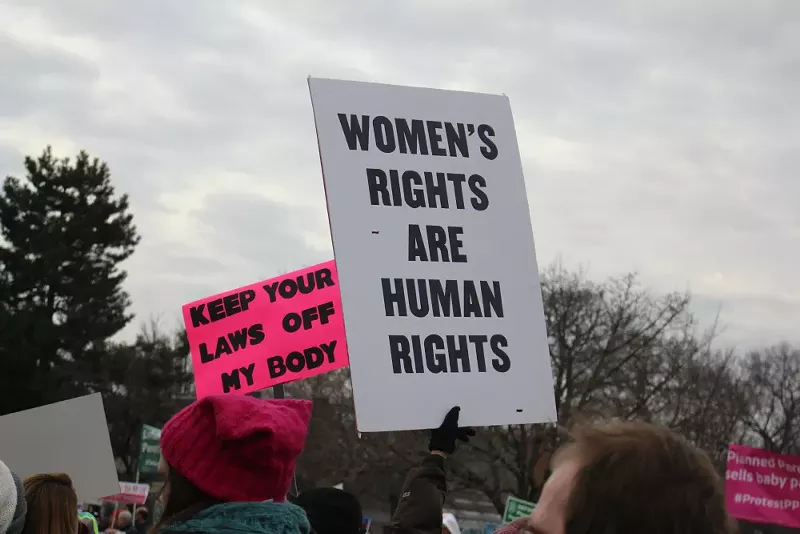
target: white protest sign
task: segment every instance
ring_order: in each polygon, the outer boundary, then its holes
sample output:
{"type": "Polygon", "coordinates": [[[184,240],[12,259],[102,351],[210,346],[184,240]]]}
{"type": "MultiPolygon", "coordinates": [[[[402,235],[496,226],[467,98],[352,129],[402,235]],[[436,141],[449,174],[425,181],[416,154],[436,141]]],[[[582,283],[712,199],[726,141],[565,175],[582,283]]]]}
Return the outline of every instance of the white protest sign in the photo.
{"type": "Polygon", "coordinates": [[[10,469],[22,477],[43,473],[67,473],[72,480],[80,501],[91,501],[119,492],[120,488],[101,395],[97,393],[0,417],[0,456],[10,469]]]}
{"type": "Polygon", "coordinates": [[[436,428],[452,405],[461,405],[461,424],[476,426],[541,422],[555,420],[553,385],[541,293],[528,204],[509,99],[502,96],[311,78],[309,83],[317,130],[334,250],[340,282],[358,428],[361,432],[436,428]]]}

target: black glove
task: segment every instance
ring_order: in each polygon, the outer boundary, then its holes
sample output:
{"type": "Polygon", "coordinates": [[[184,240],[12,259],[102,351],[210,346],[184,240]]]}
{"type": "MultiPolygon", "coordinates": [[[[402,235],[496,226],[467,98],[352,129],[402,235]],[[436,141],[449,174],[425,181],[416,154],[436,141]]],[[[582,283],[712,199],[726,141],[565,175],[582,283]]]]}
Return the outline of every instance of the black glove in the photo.
{"type": "Polygon", "coordinates": [[[434,451],[440,451],[451,455],[455,450],[457,440],[464,442],[468,442],[471,437],[475,435],[475,430],[468,428],[463,428],[458,426],[460,407],[457,406],[451,409],[446,416],[441,426],[437,429],[431,430],[430,435],[429,450],[434,451]]]}

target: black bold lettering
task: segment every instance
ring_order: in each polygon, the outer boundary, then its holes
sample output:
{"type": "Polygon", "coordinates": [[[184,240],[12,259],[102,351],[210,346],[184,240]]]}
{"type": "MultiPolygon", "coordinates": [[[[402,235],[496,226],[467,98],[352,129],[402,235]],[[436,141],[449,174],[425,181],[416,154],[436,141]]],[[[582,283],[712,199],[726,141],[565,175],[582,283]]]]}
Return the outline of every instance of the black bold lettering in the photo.
{"type": "Polygon", "coordinates": [[[243,349],[247,347],[248,332],[248,328],[242,328],[241,330],[237,330],[226,335],[234,351],[238,351],[239,349],[243,349]]]}
{"type": "Polygon", "coordinates": [[[378,116],[373,119],[373,127],[375,143],[378,149],[385,153],[393,153],[396,149],[396,145],[394,132],[394,128],[391,121],[384,116],[378,116]]]}
{"type": "Polygon", "coordinates": [[[424,190],[421,188],[422,184],[422,178],[416,171],[408,170],[402,174],[403,189],[406,205],[412,208],[426,207],[424,190]]]}
{"type": "Polygon", "coordinates": [[[405,153],[428,155],[428,151],[427,142],[425,136],[425,126],[423,120],[412,119],[410,128],[407,119],[399,118],[395,120],[400,153],[405,153]]]}
{"type": "Polygon", "coordinates": [[[296,373],[302,371],[305,365],[305,361],[304,354],[300,352],[294,351],[288,354],[285,360],[285,364],[287,369],[291,372],[296,373]]]}
{"type": "Polygon", "coordinates": [[[223,389],[223,393],[228,393],[231,389],[236,390],[241,389],[241,385],[239,375],[239,369],[235,369],[228,373],[222,373],[221,376],[222,385],[223,389]]]}
{"type": "Polygon", "coordinates": [[[339,112],[338,116],[341,127],[347,143],[350,150],[356,150],[360,147],[361,151],[367,151],[369,146],[369,116],[365,115],[361,115],[361,123],[358,122],[358,117],[354,114],[350,114],[348,123],[348,115],[339,112]]]}
{"type": "Polygon", "coordinates": [[[428,257],[426,248],[419,225],[413,224],[409,224],[408,245],[408,261],[419,261],[428,262],[428,257]]]}
{"type": "Polygon", "coordinates": [[[416,280],[416,285],[414,279],[406,279],[406,292],[408,305],[412,315],[419,318],[426,317],[429,313],[430,309],[426,284],[426,280],[422,279],[416,280]]]}
{"type": "Polygon", "coordinates": [[[222,298],[225,310],[226,315],[232,315],[242,311],[239,299],[239,293],[233,293],[222,298]]]}
{"type": "Polygon", "coordinates": [[[207,303],[207,307],[209,315],[210,320],[214,322],[225,318],[225,313],[223,303],[221,298],[207,303]]]}
{"type": "Polygon", "coordinates": [[[392,286],[392,280],[388,278],[381,278],[383,297],[385,308],[385,313],[387,317],[391,317],[395,316],[395,304],[397,307],[397,315],[403,317],[407,316],[407,311],[402,279],[398,278],[393,279],[394,285],[394,290],[392,286]]]}
{"type": "Polygon", "coordinates": [[[425,184],[428,202],[428,205],[432,208],[436,208],[440,206],[444,209],[449,209],[449,202],[447,190],[447,183],[445,177],[445,173],[441,172],[434,173],[430,172],[424,172],[425,184]]]}
{"type": "Polygon", "coordinates": [[[447,358],[445,354],[441,352],[444,348],[444,340],[438,335],[432,334],[425,337],[424,346],[425,357],[428,370],[435,374],[447,372],[447,358]]]}
{"type": "Polygon", "coordinates": [[[387,206],[391,206],[391,200],[388,188],[388,181],[386,173],[382,169],[366,168],[366,174],[371,205],[375,206],[380,205],[387,206]]]}
{"type": "Polygon", "coordinates": [[[447,352],[449,357],[450,371],[455,373],[459,372],[459,362],[460,360],[463,372],[471,372],[470,361],[470,355],[469,348],[467,344],[467,336],[463,335],[456,336],[452,335],[446,336],[447,344],[447,352]],[[457,338],[458,343],[455,342],[457,338]]]}
{"type": "Polygon", "coordinates": [[[447,151],[439,145],[443,138],[439,132],[442,128],[442,123],[438,121],[427,121],[427,129],[430,145],[431,155],[438,156],[447,156],[447,151]]]}
{"type": "Polygon", "coordinates": [[[454,227],[452,226],[447,229],[452,261],[458,263],[467,263],[467,256],[460,251],[463,246],[463,243],[460,237],[463,233],[463,227],[454,227]]]}
{"type": "Polygon", "coordinates": [[[282,321],[282,325],[284,330],[289,333],[295,332],[301,328],[302,324],[302,319],[300,315],[295,312],[290,312],[285,315],[282,321]]]}
{"type": "Polygon", "coordinates": [[[471,206],[477,211],[485,211],[489,206],[489,200],[485,191],[483,190],[486,186],[486,180],[480,175],[474,174],[469,177],[467,183],[469,188],[474,197],[470,200],[471,206]]]}
{"type": "Polygon", "coordinates": [[[480,124],[477,129],[479,138],[483,142],[485,146],[480,148],[482,155],[489,160],[494,160],[498,154],[498,150],[493,140],[490,138],[495,136],[495,132],[491,126],[484,124],[480,124]]]}
{"type": "Polygon", "coordinates": [[[319,317],[320,319],[320,324],[328,324],[331,316],[335,314],[335,308],[334,304],[331,300],[330,302],[324,303],[318,306],[319,317]]]}
{"type": "Polygon", "coordinates": [[[321,366],[324,362],[325,358],[323,352],[320,348],[315,347],[311,347],[304,350],[304,355],[306,364],[306,368],[309,370],[317,368],[321,366]]]}
{"type": "Polygon", "coordinates": [[[329,363],[333,363],[335,360],[335,349],[337,344],[337,340],[333,340],[327,344],[323,343],[320,346],[323,351],[326,355],[329,363]]]}
{"type": "Polygon", "coordinates": [[[447,235],[443,227],[437,226],[427,225],[426,230],[427,238],[431,261],[435,261],[450,262],[447,246],[447,235]]]}
{"type": "Polygon", "coordinates": [[[393,374],[413,373],[409,342],[405,335],[389,335],[389,346],[392,363],[393,374]]]}
{"type": "Polygon", "coordinates": [[[484,317],[480,306],[480,300],[478,296],[474,281],[468,280],[463,281],[464,305],[464,317],[484,317]]]}
{"type": "Polygon", "coordinates": [[[490,337],[490,347],[495,356],[492,362],[492,366],[497,372],[504,373],[510,370],[511,366],[510,359],[507,354],[503,349],[507,348],[508,344],[505,336],[497,334],[490,337]]]}
{"type": "Polygon", "coordinates": [[[193,327],[197,328],[202,325],[210,324],[210,320],[204,315],[205,304],[200,304],[190,308],[190,315],[193,327]]]}
{"type": "Polygon", "coordinates": [[[327,268],[321,268],[315,272],[316,284],[318,289],[322,289],[326,287],[331,287],[335,286],[333,279],[331,270],[327,268]]]}
{"type": "Polygon", "coordinates": [[[286,368],[284,364],[283,359],[279,356],[274,356],[267,359],[267,363],[269,371],[270,377],[274,379],[283,376],[286,372],[286,368]]]}
{"type": "Polygon", "coordinates": [[[389,181],[391,189],[393,201],[393,206],[402,206],[403,202],[402,191],[399,174],[397,170],[389,170],[389,181]]]}
{"type": "Polygon", "coordinates": [[[246,311],[249,307],[249,303],[255,299],[256,295],[255,290],[245,290],[239,294],[239,298],[241,303],[242,310],[246,311]]]}
{"type": "Polygon", "coordinates": [[[207,343],[200,343],[199,347],[200,357],[202,363],[208,363],[213,362],[215,358],[214,354],[208,353],[207,343]]]}
{"type": "Polygon", "coordinates": [[[414,359],[415,373],[424,373],[424,368],[423,359],[424,355],[419,335],[412,335],[411,337],[412,351],[414,359]]]}
{"type": "Polygon", "coordinates": [[[301,276],[297,276],[297,281],[298,291],[302,294],[310,294],[316,288],[315,281],[315,276],[316,272],[310,272],[305,275],[305,277],[301,276]]]}
{"type": "Polygon", "coordinates": [[[278,291],[282,298],[287,299],[287,300],[293,298],[297,293],[298,288],[294,280],[290,279],[285,279],[280,282],[278,287],[278,291]]]}
{"type": "Polygon", "coordinates": [[[278,282],[274,282],[274,283],[267,285],[262,286],[262,289],[267,293],[270,300],[270,303],[274,303],[277,298],[277,294],[276,296],[277,290],[278,282]]]}
{"type": "Polygon", "coordinates": [[[258,323],[251,326],[248,330],[249,340],[249,344],[252,346],[258,345],[264,341],[266,337],[263,328],[263,324],[258,323]]]}
{"type": "Polygon", "coordinates": [[[463,186],[466,180],[466,176],[461,173],[446,173],[447,178],[453,185],[453,189],[455,198],[456,209],[465,209],[463,186]]]}
{"type": "Polygon", "coordinates": [[[484,347],[485,343],[488,341],[488,337],[484,335],[470,335],[469,340],[475,347],[477,363],[479,372],[485,372],[487,371],[484,347]]]}
{"type": "Polygon", "coordinates": [[[459,292],[458,281],[454,280],[446,280],[443,285],[441,280],[432,278],[429,282],[433,315],[436,317],[461,317],[461,306],[459,292]]]}
{"type": "Polygon", "coordinates": [[[251,363],[248,367],[242,367],[238,369],[243,377],[244,376],[248,386],[253,386],[253,374],[255,366],[255,363],[251,363]]]}
{"type": "Polygon", "coordinates": [[[317,307],[311,307],[313,308],[308,308],[302,311],[303,325],[304,330],[312,329],[313,322],[319,318],[318,311],[317,307]]]}
{"type": "Polygon", "coordinates": [[[223,354],[231,355],[233,352],[225,336],[219,336],[215,352],[215,358],[219,358],[223,354]]]}
{"type": "Polygon", "coordinates": [[[457,157],[459,152],[462,157],[469,157],[469,149],[467,140],[467,136],[464,125],[461,123],[454,124],[447,122],[445,125],[445,134],[447,139],[449,150],[449,155],[452,157],[457,157]]]}
{"type": "Polygon", "coordinates": [[[502,299],[502,295],[499,281],[493,281],[490,288],[488,281],[480,281],[480,289],[482,300],[482,305],[485,318],[486,317],[492,317],[493,312],[496,317],[503,318],[504,314],[502,299]]]}

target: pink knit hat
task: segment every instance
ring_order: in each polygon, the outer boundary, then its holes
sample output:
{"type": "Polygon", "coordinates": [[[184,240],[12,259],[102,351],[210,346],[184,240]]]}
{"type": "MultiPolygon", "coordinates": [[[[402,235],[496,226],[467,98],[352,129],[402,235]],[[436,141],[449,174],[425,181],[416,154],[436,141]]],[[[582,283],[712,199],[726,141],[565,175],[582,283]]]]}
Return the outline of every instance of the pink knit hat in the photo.
{"type": "Polygon", "coordinates": [[[262,400],[249,396],[226,395],[206,397],[183,409],[170,419],[163,428],[160,441],[163,457],[172,468],[208,495],[227,502],[284,501],[291,482],[297,457],[303,450],[311,415],[312,402],[300,400],[262,400]]]}

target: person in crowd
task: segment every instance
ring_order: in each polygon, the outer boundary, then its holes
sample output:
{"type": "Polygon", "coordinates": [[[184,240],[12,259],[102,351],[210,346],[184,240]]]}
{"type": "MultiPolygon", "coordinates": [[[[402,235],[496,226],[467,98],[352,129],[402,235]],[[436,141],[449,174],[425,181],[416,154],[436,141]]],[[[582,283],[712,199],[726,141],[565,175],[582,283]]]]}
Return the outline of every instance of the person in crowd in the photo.
{"type": "Polygon", "coordinates": [[[24,526],[27,508],[23,484],[18,476],[11,471],[1,460],[0,463],[0,534],[21,534],[24,526]]]}
{"type": "Polygon", "coordinates": [[[112,502],[103,502],[100,513],[100,518],[98,524],[99,531],[103,532],[112,527],[112,522],[115,522],[118,511],[117,506],[112,502]]]}
{"type": "Polygon", "coordinates": [[[37,474],[26,478],[23,482],[27,504],[27,513],[23,530],[23,534],[76,534],[78,527],[78,500],[70,477],[65,473],[37,474]]]}
{"type": "Polygon", "coordinates": [[[705,453],[668,429],[642,422],[611,422],[578,427],[573,431],[567,444],[558,450],[551,461],[552,471],[542,490],[538,503],[530,516],[519,519],[499,530],[498,534],[513,534],[524,531],[546,534],[734,534],[736,529],[725,508],[724,486],[711,461],[705,453]]]}
{"type": "Polygon", "coordinates": [[[357,497],[348,492],[335,488],[315,488],[302,492],[293,502],[305,511],[311,526],[312,534],[362,534],[363,526],[363,518],[362,509],[357,497]]]}
{"type": "Polygon", "coordinates": [[[147,534],[147,530],[149,526],[149,513],[148,509],[144,506],[139,506],[136,510],[134,523],[136,534],[147,534]]]}
{"type": "Polygon", "coordinates": [[[162,453],[161,469],[167,478],[160,497],[163,501],[163,513],[151,532],[155,534],[309,534],[309,523],[302,509],[286,501],[297,458],[304,447],[311,415],[311,403],[303,400],[262,400],[249,396],[223,395],[206,397],[197,401],[177,413],[163,428],[160,441],[162,453]]]}
{"type": "Polygon", "coordinates": [[[449,411],[440,427],[431,431],[428,447],[430,452],[422,461],[420,465],[410,471],[406,478],[399,501],[392,518],[391,524],[386,530],[391,534],[439,534],[447,531],[443,521],[443,506],[447,489],[446,482],[445,459],[454,452],[458,441],[467,442],[476,433],[472,429],[459,427],[460,407],[454,407],[449,411]]]}
{"type": "Polygon", "coordinates": [[[460,528],[458,524],[457,520],[454,514],[450,513],[444,513],[442,520],[442,534],[461,534],[460,528]]]}
{"type": "Polygon", "coordinates": [[[119,532],[123,534],[136,534],[136,529],[133,523],[133,516],[131,512],[126,508],[120,510],[117,516],[114,528],[119,532]]]}
{"type": "Polygon", "coordinates": [[[79,518],[79,522],[85,525],[87,530],[88,534],[98,534],[98,525],[97,520],[94,514],[89,512],[79,512],[78,516],[79,518]]]}

